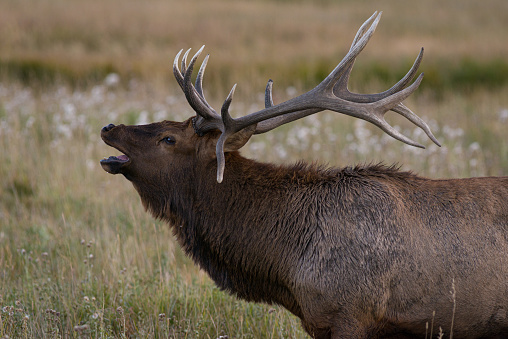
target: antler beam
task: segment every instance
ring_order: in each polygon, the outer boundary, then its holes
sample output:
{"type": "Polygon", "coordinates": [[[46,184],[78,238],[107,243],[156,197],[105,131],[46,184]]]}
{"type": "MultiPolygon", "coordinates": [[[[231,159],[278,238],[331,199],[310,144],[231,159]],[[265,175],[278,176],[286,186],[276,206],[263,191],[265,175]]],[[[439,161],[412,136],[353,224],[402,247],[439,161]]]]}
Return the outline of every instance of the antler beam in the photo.
{"type": "Polygon", "coordinates": [[[423,47],[409,71],[400,81],[387,91],[375,94],[359,94],[350,92],[347,87],[350,75],[356,58],[366,45],[375,31],[381,16],[381,12],[375,12],[359,29],[348,53],[330,74],[317,86],[308,92],[276,105],[273,104],[272,92],[273,82],[269,79],[265,93],[265,108],[234,120],[229,113],[229,109],[236,86],[235,84],[222,106],[220,115],[208,104],[205,98],[202,85],[203,76],[209,56],[205,57],[198,73],[194,86],[191,81],[191,77],[195,63],[203,50],[204,46],[193,56],[187,67],[187,57],[190,50],[184,53],[181,63],[181,71],[178,67],[178,63],[182,50],[177,54],[173,66],[174,74],[190,105],[197,114],[194,120],[194,126],[197,134],[201,135],[216,128],[222,132],[216,146],[216,151],[218,164],[217,181],[222,182],[225,164],[224,145],[229,136],[250,126],[257,125],[253,134],[261,134],[287,123],[324,110],[330,110],[365,120],[377,126],[392,137],[410,145],[423,148],[420,144],[403,135],[386,122],[384,118],[385,113],[391,110],[403,116],[411,122],[422,129],[435,144],[440,145],[427,124],[401,102],[417,89],[423,79],[423,73],[410,85],[416,74],[423,56],[423,47]]]}

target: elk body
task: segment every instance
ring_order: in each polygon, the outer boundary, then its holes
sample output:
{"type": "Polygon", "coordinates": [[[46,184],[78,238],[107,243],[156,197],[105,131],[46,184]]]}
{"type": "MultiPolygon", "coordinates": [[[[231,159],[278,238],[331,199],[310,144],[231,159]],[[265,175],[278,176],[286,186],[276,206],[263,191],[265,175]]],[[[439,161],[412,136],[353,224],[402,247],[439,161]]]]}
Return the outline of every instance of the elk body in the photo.
{"type": "Polygon", "coordinates": [[[454,321],[453,334],[455,338],[485,338],[508,336],[508,177],[433,180],[381,165],[338,168],[328,168],[300,163],[290,166],[278,166],[244,158],[237,152],[253,134],[263,133],[283,124],[326,109],[351,115],[373,123],[395,138],[412,145],[420,146],[402,135],[385,122],[382,115],[391,109],[422,128],[433,141],[438,143],[425,123],[400,102],[418,87],[421,77],[411,84],[421,59],[422,52],[406,76],[387,92],[369,95],[354,94],[347,90],[347,82],[355,59],[370,38],[381,16],[376,12],[360,29],[347,55],[330,75],[312,91],[278,105],[273,105],[270,81],[267,87],[265,109],[237,119],[232,119],[228,112],[233,92],[228,96],[219,114],[206,102],[202,87],[202,79],[208,56],[202,64],[195,85],[190,80],[199,51],[187,65],[187,52],[178,68],[179,52],[174,64],[174,74],[197,116],[182,122],[165,121],[141,126],[108,125],[100,132],[104,142],[125,154],[102,160],[101,165],[107,172],[123,174],[134,185],[146,209],[156,217],[168,221],[183,249],[223,289],[245,300],[280,304],[300,318],[306,331],[315,338],[425,337],[427,322],[447,330],[454,321]],[[456,293],[453,301],[450,294],[453,285],[456,293]]]}

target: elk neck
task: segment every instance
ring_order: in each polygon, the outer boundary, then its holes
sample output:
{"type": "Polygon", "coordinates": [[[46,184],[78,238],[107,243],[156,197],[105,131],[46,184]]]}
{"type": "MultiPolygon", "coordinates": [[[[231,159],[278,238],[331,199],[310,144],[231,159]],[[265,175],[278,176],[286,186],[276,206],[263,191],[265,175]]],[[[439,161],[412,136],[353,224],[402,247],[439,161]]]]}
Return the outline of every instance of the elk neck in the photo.
{"type": "MultiPolygon", "coordinates": [[[[138,183],[134,183],[145,207],[156,217],[168,222],[185,252],[211,276],[218,286],[247,300],[282,304],[296,315],[300,312],[287,287],[292,285],[291,277],[295,277],[298,267],[284,264],[299,261],[316,240],[317,233],[324,220],[332,220],[339,209],[340,201],[351,201],[349,194],[360,194],[360,187],[369,175],[361,173],[362,169],[331,169],[300,163],[290,166],[280,166],[262,163],[242,157],[238,152],[226,153],[226,171],[223,182],[219,184],[215,181],[216,161],[200,165],[198,161],[179,173],[166,178],[158,187],[146,187],[138,183]],[[345,189],[352,184],[357,186],[356,190],[345,189]]],[[[378,172],[384,175],[394,173],[405,178],[412,175],[386,168],[378,172]]]]}
{"type": "Polygon", "coordinates": [[[290,285],[289,277],[294,277],[294,268],[283,264],[300,258],[307,245],[290,241],[309,243],[311,234],[306,233],[296,238],[290,234],[305,230],[299,225],[292,225],[281,211],[293,210],[298,214],[314,207],[320,197],[310,193],[313,183],[331,181],[335,171],[316,168],[311,170],[303,163],[288,167],[266,164],[242,157],[238,152],[226,153],[227,165],[223,183],[216,182],[216,159],[207,164],[195,163],[178,173],[166,178],[157,187],[133,182],[146,209],[157,218],[167,221],[185,252],[211,276],[218,286],[248,300],[282,304],[296,314],[300,312],[286,287],[290,285]],[[306,201],[313,198],[316,202],[306,201]]]}

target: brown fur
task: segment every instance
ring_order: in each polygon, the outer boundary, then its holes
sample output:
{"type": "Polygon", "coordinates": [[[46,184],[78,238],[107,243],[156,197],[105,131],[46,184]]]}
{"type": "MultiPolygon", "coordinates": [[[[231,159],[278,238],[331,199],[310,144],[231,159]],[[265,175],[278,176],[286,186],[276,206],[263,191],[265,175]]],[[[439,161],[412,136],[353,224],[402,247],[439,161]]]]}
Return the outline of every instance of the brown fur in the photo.
{"type": "Polygon", "coordinates": [[[290,166],[276,166],[244,158],[236,151],[226,152],[226,168],[223,183],[216,183],[215,143],[219,134],[210,132],[198,138],[189,120],[181,123],[164,122],[141,126],[108,126],[101,131],[104,141],[129,156],[130,162],[117,169],[109,162],[103,162],[104,169],[122,174],[133,183],[144,205],[155,217],[168,221],[185,252],[223,289],[248,301],[280,304],[300,318],[306,331],[314,338],[424,337],[435,310],[434,329],[450,330],[453,308],[450,292],[454,280],[456,293],[456,309],[453,332],[455,338],[485,338],[508,335],[508,177],[432,180],[382,165],[330,168],[300,163],[290,166]],[[176,140],[173,146],[161,141],[167,135],[176,140]]]}

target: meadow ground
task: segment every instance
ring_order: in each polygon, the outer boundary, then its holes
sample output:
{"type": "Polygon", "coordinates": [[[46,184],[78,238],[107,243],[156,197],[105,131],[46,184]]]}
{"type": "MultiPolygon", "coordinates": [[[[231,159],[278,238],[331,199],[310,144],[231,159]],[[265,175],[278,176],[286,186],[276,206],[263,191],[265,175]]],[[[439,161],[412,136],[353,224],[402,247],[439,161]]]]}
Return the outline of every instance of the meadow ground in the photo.
{"type": "Polygon", "coordinates": [[[508,27],[508,4],[505,0],[425,2],[402,4],[397,1],[366,1],[350,3],[330,1],[277,1],[241,2],[224,0],[179,2],[150,0],[146,2],[113,0],[101,1],[17,0],[0,3],[0,203],[0,338],[33,337],[57,338],[64,337],[251,338],[306,338],[297,319],[278,306],[244,303],[222,292],[181,252],[167,225],[154,220],[144,211],[133,187],[121,176],[110,176],[100,168],[99,160],[116,152],[100,141],[100,127],[109,123],[141,124],[164,119],[182,120],[192,113],[169,71],[173,58],[180,48],[205,46],[211,56],[204,83],[211,102],[217,107],[235,81],[239,86],[231,109],[239,116],[263,106],[263,89],[269,76],[275,80],[274,92],[277,103],[308,89],[322,79],[344,55],[359,25],[377,9],[385,11],[378,30],[358,61],[352,76],[352,89],[365,92],[384,90],[406,72],[422,45],[426,50],[421,70],[426,73],[421,89],[404,102],[428,123],[443,147],[434,146],[420,130],[391,113],[387,119],[405,134],[428,147],[424,150],[408,147],[366,123],[328,111],[253,138],[241,152],[249,157],[287,164],[301,159],[339,166],[369,162],[399,163],[401,167],[431,178],[508,175],[508,45],[504,42],[508,27]]]}

